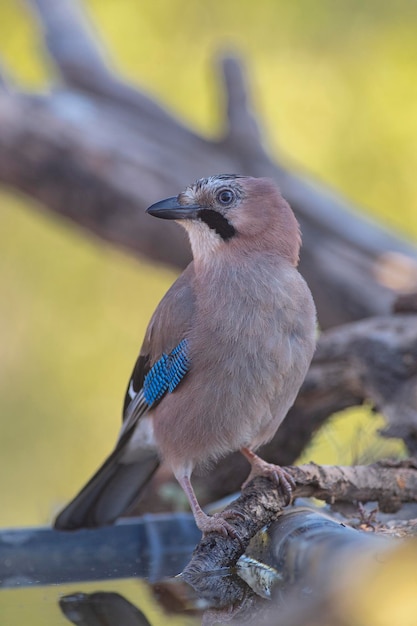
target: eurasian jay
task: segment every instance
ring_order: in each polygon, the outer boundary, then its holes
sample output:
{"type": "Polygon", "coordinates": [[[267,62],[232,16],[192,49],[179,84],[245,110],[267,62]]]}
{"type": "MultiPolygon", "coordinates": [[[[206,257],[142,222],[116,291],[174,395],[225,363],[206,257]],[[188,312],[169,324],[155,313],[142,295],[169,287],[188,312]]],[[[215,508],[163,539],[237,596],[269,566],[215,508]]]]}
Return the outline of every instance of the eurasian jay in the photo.
{"type": "Polygon", "coordinates": [[[115,449],[90,481],[56,519],[54,528],[66,530],[110,524],[132,505],[157,468],[161,458],[169,465],[188,498],[197,525],[204,534],[213,531],[234,535],[233,526],[219,516],[207,516],[200,507],[190,481],[193,469],[206,467],[231,451],[240,451],[251,464],[250,479],[259,474],[270,476],[281,483],[289,496],[292,481],[282,468],[265,462],[253,452],[272,438],[294,401],[308,369],[315,348],[316,314],[310,290],[297,270],[300,245],[299,226],[291,209],[271,179],[232,175],[218,175],[200,179],[177,196],[158,202],[146,210],[151,216],[176,221],[187,230],[194,259],[164,296],[152,317],[126,392],[123,423],[115,449]]]}

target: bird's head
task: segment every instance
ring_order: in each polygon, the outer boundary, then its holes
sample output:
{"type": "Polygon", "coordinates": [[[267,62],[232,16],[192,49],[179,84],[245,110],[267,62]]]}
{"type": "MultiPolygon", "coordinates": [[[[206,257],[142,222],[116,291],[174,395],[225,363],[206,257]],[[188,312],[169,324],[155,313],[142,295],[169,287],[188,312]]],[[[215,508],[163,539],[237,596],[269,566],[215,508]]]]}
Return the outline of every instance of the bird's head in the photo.
{"type": "Polygon", "coordinates": [[[228,174],[222,174],[200,179],[188,187],[176,197],[171,197],[156,203],[147,209],[148,214],[159,218],[176,220],[187,230],[195,260],[206,260],[222,250],[268,251],[284,257],[294,265],[298,263],[300,236],[298,223],[291,209],[272,180],[265,178],[257,178],[228,174]]]}

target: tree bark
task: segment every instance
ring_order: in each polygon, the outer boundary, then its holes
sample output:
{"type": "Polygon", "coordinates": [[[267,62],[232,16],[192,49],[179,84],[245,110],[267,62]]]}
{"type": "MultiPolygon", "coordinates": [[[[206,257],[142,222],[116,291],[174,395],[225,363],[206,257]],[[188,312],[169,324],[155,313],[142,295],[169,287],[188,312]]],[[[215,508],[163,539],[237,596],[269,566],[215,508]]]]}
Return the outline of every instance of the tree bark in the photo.
{"type": "MultiPolygon", "coordinates": [[[[365,466],[344,467],[320,466],[313,464],[284,468],[294,479],[296,486],[292,497],[314,497],[332,504],[351,502],[377,502],[381,511],[396,511],[405,502],[417,502],[417,465],[408,461],[392,465],[381,463],[365,466]]],[[[279,486],[268,478],[260,477],[251,481],[243,490],[239,498],[230,503],[222,513],[237,532],[237,538],[226,537],[218,533],[211,533],[201,540],[184,572],[186,578],[234,566],[239,558],[245,551],[250,541],[263,527],[268,525],[280,515],[285,506],[285,499],[279,486]]]]}

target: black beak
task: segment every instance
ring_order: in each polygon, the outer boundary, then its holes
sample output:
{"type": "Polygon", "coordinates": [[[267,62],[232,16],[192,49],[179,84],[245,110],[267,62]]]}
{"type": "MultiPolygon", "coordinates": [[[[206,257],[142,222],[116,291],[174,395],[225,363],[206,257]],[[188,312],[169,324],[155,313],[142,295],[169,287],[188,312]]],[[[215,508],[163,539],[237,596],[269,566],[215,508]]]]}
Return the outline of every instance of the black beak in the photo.
{"type": "Polygon", "coordinates": [[[180,219],[194,219],[198,217],[198,211],[202,208],[197,205],[183,205],[179,204],[177,197],[172,197],[160,201],[150,206],[146,211],[146,212],[155,217],[165,219],[179,220],[180,219]]]}

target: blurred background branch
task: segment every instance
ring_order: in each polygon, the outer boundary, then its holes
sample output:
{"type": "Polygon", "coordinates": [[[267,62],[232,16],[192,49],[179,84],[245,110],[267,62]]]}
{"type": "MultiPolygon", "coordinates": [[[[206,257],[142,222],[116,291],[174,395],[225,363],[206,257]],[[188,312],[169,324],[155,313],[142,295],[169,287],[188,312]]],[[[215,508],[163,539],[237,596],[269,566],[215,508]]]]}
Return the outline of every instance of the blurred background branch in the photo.
{"type": "Polygon", "coordinates": [[[77,2],[42,0],[32,0],[43,29],[49,52],[64,84],[48,96],[36,97],[19,93],[2,97],[0,104],[0,181],[27,193],[47,207],[100,236],[133,252],[182,268],[189,258],[182,234],[173,226],[162,229],[146,217],[144,210],[153,200],[180,191],[190,180],[215,172],[234,172],[274,178],[296,212],[304,235],[301,268],[313,291],[322,328],[373,315],[389,313],[398,290],[417,290],[417,248],[364,217],[358,209],[311,179],[294,173],[280,161],[275,162],[264,145],[263,134],[254,118],[241,63],[235,57],[223,60],[223,83],[226,93],[228,126],[223,139],[210,141],[189,130],[155,101],[115,76],[103,60],[77,2]],[[379,268],[390,263],[392,253],[404,270],[397,285],[388,284],[379,268]]]}

